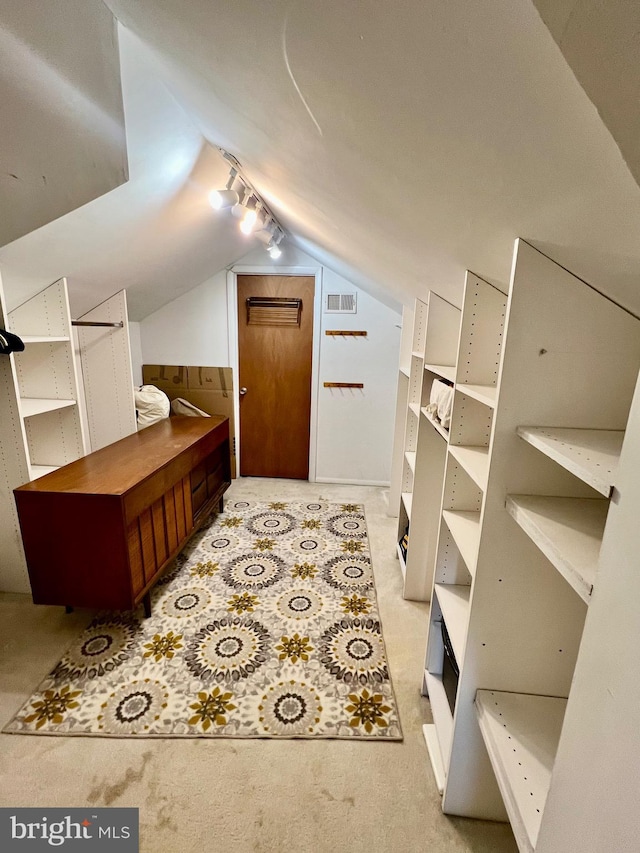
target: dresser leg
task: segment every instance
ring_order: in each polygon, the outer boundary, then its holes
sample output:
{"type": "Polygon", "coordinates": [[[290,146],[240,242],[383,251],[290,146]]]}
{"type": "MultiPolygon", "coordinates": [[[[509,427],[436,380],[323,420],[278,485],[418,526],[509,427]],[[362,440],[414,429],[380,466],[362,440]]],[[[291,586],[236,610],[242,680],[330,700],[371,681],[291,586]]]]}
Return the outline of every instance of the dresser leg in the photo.
{"type": "Polygon", "coordinates": [[[72,613],[74,610],[73,606],[67,605],[65,607],[65,613],[68,614],[72,613]]]}
{"type": "Polygon", "coordinates": [[[151,599],[150,592],[147,592],[142,600],[144,609],[145,617],[148,618],[151,616],[151,599]]]}
{"type": "Polygon", "coordinates": [[[219,500],[218,508],[218,512],[221,513],[223,512],[223,502],[224,498],[222,495],[219,500]]]}

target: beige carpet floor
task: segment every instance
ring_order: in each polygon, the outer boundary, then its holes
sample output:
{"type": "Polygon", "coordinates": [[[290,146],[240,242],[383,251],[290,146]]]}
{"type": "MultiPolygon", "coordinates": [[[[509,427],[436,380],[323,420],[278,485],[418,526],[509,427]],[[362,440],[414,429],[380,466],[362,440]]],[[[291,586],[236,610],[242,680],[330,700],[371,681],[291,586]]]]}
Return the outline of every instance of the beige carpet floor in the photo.
{"type": "MultiPolygon", "coordinates": [[[[420,727],[430,720],[429,703],[419,693],[426,638],[427,605],[401,599],[401,573],[395,555],[396,520],[387,516],[385,495],[382,489],[245,478],[235,481],[228,495],[240,498],[344,501],[365,503],[381,620],[405,741],[385,743],[320,740],[150,740],[0,736],[0,806],[127,806],[140,808],[141,850],[145,853],[203,852],[208,853],[331,853],[335,851],[390,853],[514,853],[517,849],[508,825],[444,816],[420,727]]],[[[0,594],[0,727],[6,723],[93,615],[89,610],[66,615],[61,608],[35,607],[27,596],[0,594]]]]}

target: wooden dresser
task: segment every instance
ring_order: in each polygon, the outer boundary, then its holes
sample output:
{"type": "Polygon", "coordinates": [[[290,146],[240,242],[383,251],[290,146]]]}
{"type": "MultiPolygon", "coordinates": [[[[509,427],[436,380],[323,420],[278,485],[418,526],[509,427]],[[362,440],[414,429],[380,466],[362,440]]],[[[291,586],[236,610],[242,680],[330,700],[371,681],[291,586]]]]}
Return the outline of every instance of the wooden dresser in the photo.
{"type": "Polygon", "coordinates": [[[150,612],[150,590],[163,570],[213,509],[222,509],[222,496],[230,484],[228,418],[214,416],[210,418],[170,417],[14,490],[34,603],[129,611],[143,601],[147,616],[150,612]]]}

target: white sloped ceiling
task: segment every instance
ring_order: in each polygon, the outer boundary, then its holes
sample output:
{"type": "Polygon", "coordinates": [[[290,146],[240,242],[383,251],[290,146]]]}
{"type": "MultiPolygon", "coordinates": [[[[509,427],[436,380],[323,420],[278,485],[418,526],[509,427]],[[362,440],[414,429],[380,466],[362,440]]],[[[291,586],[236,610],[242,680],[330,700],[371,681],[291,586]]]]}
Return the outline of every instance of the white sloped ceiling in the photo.
{"type": "MultiPolygon", "coordinates": [[[[128,287],[133,317],[138,319],[242,256],[245,249],[226,219],[207,210],[206,193],[227,177],[214,146],[233,152],[299,247],[390,304],[409,302],[430,288],[459,303],[466,268],[507,289],[513,240],[520,235],[625,306],[640,313],[640,191],[608,131],[530,0],[496,0],[474,4],[464,0],[269,0],[105,0],[123,26],[125,108],[131,160],[131,183],[77,212],[76,229],[90,212],[97,223],[104,217],[112,251],[102,243],[99,272],[88,256],[79,265],[71,248],[58,272],[76,263],[76,276],[70,276],[73,300],[88,299],[97,277],[106,288],[105,269],[128,287]],[[135,96],[140,79],[153,87],[145,50],[151,50],[160,75],[177,102],[163,117],[163,98],[135,96]],[[186,132],[190,165],[167,184],[162,175],[174,143],[178,152],[186,132]]],[[[0,251],[1,268],[23,269],[26,239],[19,252],[15,244],[0,251]]],[[[74,242],[60,222],[39,230],[60,226],[55,244],[74,242]]]]}

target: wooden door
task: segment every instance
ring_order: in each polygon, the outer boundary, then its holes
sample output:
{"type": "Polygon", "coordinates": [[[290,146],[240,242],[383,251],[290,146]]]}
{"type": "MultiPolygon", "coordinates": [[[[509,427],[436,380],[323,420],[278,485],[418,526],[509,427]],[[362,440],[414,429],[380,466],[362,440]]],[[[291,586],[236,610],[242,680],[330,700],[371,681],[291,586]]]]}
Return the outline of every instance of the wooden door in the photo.
{"type": "Polygon", "coordinates": [[[240,409],[240,474],[244,476],[259,476],[308,480],[309,461],[314,285],[314,276],[237,275],[240,409]],[[293,316],[296,311],[293,305],[285,310],[276,303],[257,307],[252,301],[250,314],[247,301],[255,297],[295,300],[302,300],[298,316],[293,316]]]}

